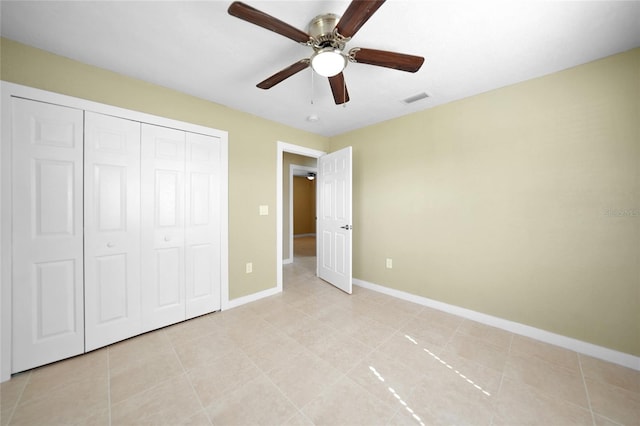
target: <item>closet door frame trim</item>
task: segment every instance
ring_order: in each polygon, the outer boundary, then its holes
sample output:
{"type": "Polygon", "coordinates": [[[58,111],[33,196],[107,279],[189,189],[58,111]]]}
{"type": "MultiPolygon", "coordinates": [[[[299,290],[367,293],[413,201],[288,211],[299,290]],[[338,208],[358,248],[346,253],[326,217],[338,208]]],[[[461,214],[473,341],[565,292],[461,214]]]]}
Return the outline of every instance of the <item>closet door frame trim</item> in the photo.
{"type": "Polygon", "coordinates": [[[11,144],[12,136],[12,98],[22,98],[74,108],[146,123],[219,138],[221,150],[220,173],[221,180],[220,203],[220,224],[221,298],[221,309],[224,310],[231,306],[229,302],[228,249],[228,132],[203,126],[162,117],[60,94],[4,81],[0,81],[0,117],[2,124],[0,152],[0,336],[0,383],[9,380],[11,375],[12,335],[12,284],[11,280],[12,254],[11,230],[12,222],[12,196],[11,144]]]}

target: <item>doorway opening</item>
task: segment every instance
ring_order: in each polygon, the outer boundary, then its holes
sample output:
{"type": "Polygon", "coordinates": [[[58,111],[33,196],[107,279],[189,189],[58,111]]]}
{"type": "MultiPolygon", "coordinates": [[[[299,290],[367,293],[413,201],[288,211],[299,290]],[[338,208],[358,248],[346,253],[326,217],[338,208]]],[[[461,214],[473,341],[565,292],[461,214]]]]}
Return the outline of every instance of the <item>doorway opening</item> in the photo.
{"type": "Polygon", "coordinates": [[[285,267],[284,283],[284,290],[289,289],[296,276],[311,277],[316,275],[317,267],[316,244],[316,182],[315,178],[316,168],[302,167],[291,165],[290,206],[290,247],[292,251],[290,259],[292,264],[285,267]]]}
{"type": "Polygon", "coordinates": [[[284,225],[283,248],[284,257],[283,264],[293,263],[296,257],[295,248],[299,238],[305,238],[307,249],[312,238],[315,242],[316,230],[316,191],[317,159],[288,153],[284,153],[284,162],[304,163],[307,165],[289,164],[288,185],[284,181],[283,192],[285,196],[284,206],[285,214],[283,220],[284,225]]]}
{"type": "Polygon", "coordinates": [[[348,146],[328,154],[315,150],[294,145],[278,142],[277,156],[276,237],[277,246],[276,271],[276,291],[281,292],[283,283],[283,247],[284,235],[283,212],[285,208],[283,201],[283,165],[285,152],[317,159],[319,187],[317,194],[316,220],[317,246],[322,248],[316,254],[316,276],[348,294],[352,293],[352,179],[352,147],[348,146]]]}
{"type": "MultiPolygon", "coordinates": [[[[326,153],[321,151],[282,142],[278,142],[277,151],[277,205],[276,219],[277,229],[277,266],[276,277],[278,290],[282,292],[283,284],[283,264],[294,262],[295,257],[294,253],[293,222],[293,199],[290,193],[293,186],[293,175],[292,170],[297,170],[301,173],[316,172],[317,159],[326,153]]],[[[314,274],[317,272],[316,257],[306,256],[307,268],[311,267],[314,274]]],[[[302,241],[308,243],[310,241],[302,241]]]]}

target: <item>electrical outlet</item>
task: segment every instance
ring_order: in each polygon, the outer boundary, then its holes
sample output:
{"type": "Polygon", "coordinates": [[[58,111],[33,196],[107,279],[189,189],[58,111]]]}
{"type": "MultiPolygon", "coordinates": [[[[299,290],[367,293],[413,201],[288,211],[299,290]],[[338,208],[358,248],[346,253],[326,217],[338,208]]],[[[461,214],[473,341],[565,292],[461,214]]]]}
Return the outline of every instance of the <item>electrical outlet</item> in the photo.
{"type": "Polygon", "coordinates": [[[246,265],[245,270],[247,274],[252,273],[253,267],[252,262],[247,262],[246,265]]]}
{"type": "Polygon", "coordinates": [[[386,268],[388,269],[392,269],[393,267],[393,262],[391,258],[387,258],[386,261],[386,268]]]}
{"type": "Polygon", "coordinates": [[[269,210],[268,205],[260,205],[259,208],[259,215],[264,216],[268,215],[269,214],[269,210]]]}

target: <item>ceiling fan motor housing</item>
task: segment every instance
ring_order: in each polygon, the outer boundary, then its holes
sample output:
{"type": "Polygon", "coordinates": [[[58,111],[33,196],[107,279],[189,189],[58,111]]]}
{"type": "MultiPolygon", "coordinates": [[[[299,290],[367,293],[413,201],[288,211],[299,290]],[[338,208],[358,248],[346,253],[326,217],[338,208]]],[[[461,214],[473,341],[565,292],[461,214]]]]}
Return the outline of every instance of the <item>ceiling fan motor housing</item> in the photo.
{"type": "Polygon", "coordinates": [[[347,40],[339,35],[335,30],[336,27],[340,19],[340,16],[331,13],[315,16],[309,24],[308,32],[312,39],[312,47],[316,50],[318,50],[330,47],[343,50],[347,40]]]}

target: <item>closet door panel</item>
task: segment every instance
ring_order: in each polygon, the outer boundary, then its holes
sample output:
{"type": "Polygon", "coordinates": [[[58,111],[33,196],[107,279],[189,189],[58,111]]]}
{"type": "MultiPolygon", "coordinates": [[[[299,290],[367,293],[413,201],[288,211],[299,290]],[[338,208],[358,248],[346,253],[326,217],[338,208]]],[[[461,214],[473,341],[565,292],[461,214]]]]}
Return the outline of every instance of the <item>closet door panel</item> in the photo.
{"type": "Polygon", "coordinates": [[[82,353],[84,348],[83,307],[82,168],[83,142],[83,111],[22,99],[14,98],[12,104],[12,244],[13,253],[12,276],[13,306],[12,331],[13,338],[12,372],[18,372],[82,353]]]}
{"type": "Polygon", "coordinates": [[[142,256],[143,284],[143,330],[147,331],[185,320],[185,269],[184,254],[185,196],[184,192],[185,154],[185,132],[152,125],[142,124],[142,256]]]}
{"type": "Polygon", "coordinates": [[[218,138],[198,134],[186,133],[186,173],[187,177],[185,245],[186,255],[186,317],[191,318],[221,309],[220,308],[220,222],[219,191],[220,179],[219,175],[220,163],[220,142],[218,138]]]}
{"type": "Polygon", "coordinates": [[[155,303],[159,308],[171,307],[181,305],[181,290],[176,283],[182,282],[182,263],[183,251],[182,247],[171,247],[167,248],[155,249],[155,264],[156,268],[157,284],[154,295],[155,303]]]}
{"type": "Polygon", "coordinates": [[[140,241],[140,123],[120,118],[87,112],[85,127],[85,293],[86,351],[92,350],[141,333],[140,241]]]}

